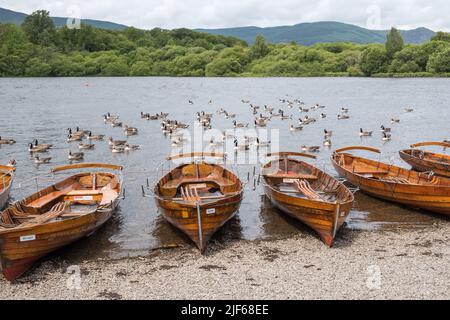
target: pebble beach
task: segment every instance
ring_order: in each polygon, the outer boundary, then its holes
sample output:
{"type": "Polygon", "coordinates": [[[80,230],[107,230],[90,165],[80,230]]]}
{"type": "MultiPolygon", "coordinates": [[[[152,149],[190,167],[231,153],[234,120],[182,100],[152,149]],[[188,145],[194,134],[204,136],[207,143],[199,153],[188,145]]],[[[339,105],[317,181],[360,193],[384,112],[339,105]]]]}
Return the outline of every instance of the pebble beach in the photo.
{"type": "Polygon", "coordinates": [[[221,242],[214,241],[203,257],[189,244],[169,249],[154,250],[143,256],[118,259],[100,259],[80,261],[72,261],[56,256],[42,262],[13,284],[1,278],[0,283],[0,299],[201,299],[394,299],[450,299],[450,226],[447,220],[443,219],[426,228],[414,230],[382,231],[358,231],[345,228],[339,233],[335,246],[330,249],[312,234],[302,233],[285,239],[252,241],[232,240],[221,242]]]}

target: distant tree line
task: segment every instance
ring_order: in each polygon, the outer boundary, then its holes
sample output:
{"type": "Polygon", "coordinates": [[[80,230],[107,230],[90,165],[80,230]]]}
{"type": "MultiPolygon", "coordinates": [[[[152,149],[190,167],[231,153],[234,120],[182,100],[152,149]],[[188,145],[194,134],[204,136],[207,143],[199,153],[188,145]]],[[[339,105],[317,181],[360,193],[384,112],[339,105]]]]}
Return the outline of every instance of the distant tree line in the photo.
{"type": "Polygon", "coordinates": [[[148,31],[131,28],[120,31],[105,30],[82,24],[81,29],[56,28],[47,11],[37,11],[27,17],[21,27],[11,24],[0,24],[0,76],[5,77],[28,76],[32,77],[47,76],[399,76],[450,76],[450,34],[440,32],[430,41],[421,45],[405,45],[400,32],[394,28],[389,32],[385,45],[378,44],[360,45],[349,43],[323,43],[307,47],[293,43],[268,45],[262,36],[258,36],[252,46],[237,38],[220,36],[197,32],[187,29],[165,30],[157,28],[148,31]]]}

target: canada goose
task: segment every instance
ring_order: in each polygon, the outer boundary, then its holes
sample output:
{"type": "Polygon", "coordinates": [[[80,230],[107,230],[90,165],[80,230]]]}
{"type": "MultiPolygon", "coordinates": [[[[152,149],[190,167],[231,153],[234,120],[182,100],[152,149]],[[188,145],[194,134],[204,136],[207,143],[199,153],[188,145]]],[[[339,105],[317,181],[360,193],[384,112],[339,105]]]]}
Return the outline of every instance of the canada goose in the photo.
{"type": "Polygon", "coordinates": [[[45,148],[49,149],[53,147],[53,145],[51,144],[39,144],[38,140],[37,139],[33,140],[33,142],[35,147],[45,148]]]}
{"type": "Polygon", "coordinates": [[[188,100],[188,102],[191,106],[192,105],[195,103],[191,100],[188,100]]]}
{"type": "Polygon", "coordinates": [[[81,130],[77,125],[75,134],[82,135],[82,136],[87,135],[88,135],[89,131],[90,130],[81,130]]]}
{"type": "Polygon", "coordinates": [[[75,137],[81,138],[79,139],[81,140],[84,136],[85,134],[84,133],[79,131],[73,132],[71,128],[68,128],[67,131],[68,131],[68,135],[75,137]]]}
{"type": "Polygon", "coordinates": [[[283,111],[282,110],[280,117],[281,120],[287,120],[292,119],[292,115],[288,116],[285,116],[283,111]]]}
{"type": "Polygon", "coordinates": [[[271,142],[272,141],[269,141],[261,142],[257,136],[255,143],[254,141],[254,145],[259,148],[260,147],[265,147],[270,146],[271,142]]]}
{"type": "Polygon", "coordinates": [[[387,133],[391,132],[391,128],[388,128],[383,125],[381,126],[381,130],[379,131],[387,133]]]}
{"type": "Polygon", "coordinates": [[[169,113],[166,113],[160,112],[159,115],[160,118],[165,119],[169,116],[169,113]]]}
{"type": "Polygon", "coordinates": [[[29,148],[28,150],[33,153],[38,152],[47,152],[48,150],[49,149],[45,147],[35,146],[31,143],[29,144],[29,148]]]}
{"type": "Polygon", "coordinates": [[[180,138],[176,138],[171,140],[171,145],[172,147],[176,147],[182,145],[183,145],[183,140],[180,138]]]}
{"type": "Polygon", "coordinates": [[[326,108],[326,106],[318,104],[316,104],[316,106],[318,109],[322,109],[326,108]]]}
{"type": "Polygon", "coordinates": [[[40,158],[37,154],[34,158],[35,165],[36,164],[45,164],[50,163],[50,162],[52,158],[50,157],[44,158],[40,158]]]}
{"type": "Polygon", "coordinates": [[[113,128],[118,127],[122,127],[123,123],[122,125],[122,122],[115,121],[111,123],[111,125],[113,128]]]}
{"type": "Polygon", "coordinates": [[[319,152],[320,150],[320,146],[309,146],[309,147],[305,145],[303,145],[302,147],[301,145],[301,150],[307,152],[319,152]]]}
{"type": "Polygon", "coordinates": [[[102,140],[104,139],[104,135],[92,135],[92,133],[93,132],[89,131],[88,139],[91,140],[102,140]]]}
{"type": "Polygon", "coordinates": [[[406,113],[410,113],[414,111],[414,109],[412,108],[408,108],[408,107],[404,109],[406,113]]]}
{"type": "Polygon", "coordinates": [[[346,114],[339,114],[337,118],[339,119],[337,120],[343,120],[348,119],[351,117],[346,114]]]}
{"type": "Polygon", "coordinates": [[[160,118],[159,115],[148,115],[146,118],[146,120],[158,120],[160,118]]]}
{"type": "Polygon", "coordinates": [[[82,140],[82,136],[70,134],[69,133],[67,141],[70,142],[75,142],[80,141],[82,140]]]}
{"type": "Polygon", "coordinates": [[[333,135],[333,131],[324,129],[325,138],[326,136],[327,138],[332,136],[333,135]]]}
{"type": "Polygon", "coordinates": [[[93,149],[95,145],[93,144],[85,144],[80,142],[79,145],[79,149],[82,150],[86,150],[93,149]]]}
{"type": "Polygon", "coordinates": [[[304,113],[308,113],[310,110],[306,108],[300,107],[299,108],[300,112],[304,113]]]}
{"type": "Polygon", "coordinates": [[[125,150],[125,146],[123,145],[116,145],[118,146],[113,146],[111,150],[112,153],[124,153],[125,150]]]}
{"type": "Polygon", "coordinates": [[[104,115],[104,121],[105,123],[109,123],[116,122],[119,118],[120,117],[116,116],[111,115],[108,111],[108,113],[104,115]]]}
{"type": "Polygon", "coordinates": [[[149,113],[145,113],[141,111],[141,113],[140,111],[141,118],[150,118],[150,114],[149,113]]]}
{"type": "Polygon", "coordinates": [[[323,143],[324,146],[329,146],[327,147],[332,146],[332,142],[331,139],[325,139],[323,143]]]}
{"type": "Polygon", "coordinates": [[[12,139],[2,139],[1,135],[0,137],[0,145],[12,144],[16,143],[16,141],[12,139]]]}
{"type": "Polygon", "coordinates": [[[301,126],[297,126],[291,125],[290,127],[290,131],[293,132],[297,132],[303,130],[303,127],[301,126]]]}
{"type": "Polygon", "coordinates": [[[344,107],[341,108],[341,113],[345,114],[349,112],[349,109],[344,107]]]}
{"type": "Polygon", "coordinates": [[[397,123],[401,122],[400,121],[400,119],[396,118],[392,118],[391,121],[392,124],[397,123]]]}
{"type": "Polygon", "coordinates": [[[324,113],[320,113],[322,114],[320,115],[322,119],[326,118],[327,116],[328,115],[324,113]]]}
{"type": "Polygon", "coordinates": [[[72,153],[70,150],[68,153],[68,159],[71,160],[82,160],[84,157],[84,153],[82,152],[72,153]]]}
{"type": "Polygon", "coordinates": [[[132,151],[140,149],[140,146],[138,145],[132,145],[128,143],[126,143],[125,146],[125,151],[132,151]]]}
{"type": "Polygon", "coordinates": [[[242,98],[241,102],[245,104],[249,104],[251,102],[248,100],[243,100],[242,98]]]}
{"type": "Polygon", "coordinates": [[[116,146],[122,146],[126,144],[127,142],[128,141],[113,140],[113,138],[111,137],[109,137],[108,140],[109,145],[113,147],[116,146]]]}
{"type": "Polygon", "coordinates": [[[224,112],[225,116],[226,119],[235,118],[236,116],[237,115],[233,113],[229,113],[226,111],[224,112]]]}
{"type": "Polygon", "coordinates": [[[444,139],[443,142],[446,143],[450,143],[450,139],[444,139]]]}
{"type": "Polygon", "coordinates": [[[248,126],[248,124],[240,123],[238,123],[234,120],[233,122],[234,128],[247,128],[248,126]]]}
{"type": "Polygon", "coordinates": [[[390,134],[383,132],[383,135],[382,140],[385,141],[390,141],[391,139],[391,134],[390,134]]]}
{"type": "Polygon", "coordinates": [[[211,118],[213,117],[213,114],[206,114],[205,111],[202,111],[201,114],[202,117],[211,118]]]}
{"type": "Polygon", "coordinates": [[[266,105],[265,104],[264,109],[265,111],[270,112],[274,110],[274,107],[270,107],[266,105]]]}
{"type": "Polygon", "coordinates": [[[299,124],[302,125],[306,125],[316,122],[316,119],[312,118],[308,117],[310,116],[305,116],[305,118],[303,119],[299,119],[299,124]]]}
{"type": "Polygon", "coordinates": [[[373,132],[374,131],[365,131],[361,128],[360,127],[360,131],[359,133],[360,137],[367,137],[372,136],[373,132]]]}
{"type": "Polygon", "coordinates": [[[260,119],[255,119],[254,124],[255,127],[267,127],[267,121],[260,119]]]}
{"type": "Polygon", "coordinates": [[[127,125],[125,125],[124,129],[124,133],[127,135],[134,135],[138,134],[138,129],[134,127],[130,127],[127,125]]]}

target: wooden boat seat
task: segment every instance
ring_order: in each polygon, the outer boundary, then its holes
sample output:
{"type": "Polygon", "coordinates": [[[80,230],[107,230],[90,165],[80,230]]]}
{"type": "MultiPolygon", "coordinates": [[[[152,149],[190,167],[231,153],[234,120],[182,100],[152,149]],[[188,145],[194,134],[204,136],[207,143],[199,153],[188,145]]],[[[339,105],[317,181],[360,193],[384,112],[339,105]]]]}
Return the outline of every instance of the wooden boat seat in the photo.
{"type": "Polygon", "coordinates": [[[63,196],[72,191],[73,187],[72,185],[69,186],[61,190],[51,192],[27,204],[26,206],[31,208],[38,209],[43,207],[62,196],[63,196]]]}
{"type": "Polygon", "coordinates": [[[183,177],[176,179],[170,180],[162,186],[162,188],[167,189],[178,189],[179,186],[184,183],[197,183],[199,184],[209,182],[217,183],[218,185],[222,187],[227,186],[231,186],[235,183],[231,180],[223,177],[219,177],[215,176],[213,177],[209,177],[211,178],[206,177],[198,179],[195,177],[189,178],[183,177]]]}
{"type": "Polygon", "coordinates": [[[267,174],[266,177],[271,178],[289,179],[302,180],[304,179],[309,180],[317,180],[318,178],[317,176],[310,174],[299,173],[291,172],[286,173],[284,172],[277,172],[279,173],[271,174],[267,174]]]}
{"type": "Polygon", "coordinates": [[[65,195],[70,196],[83,196],[94,195],[98,195],[102,193],[102,191],[100,190],[72,190],[65,195]]]}
{"type": "Polygon", "coordinates": [[[356,169],[351,171],[356,174],[367,175],[371,175],[369,174],[376,175],[374,174],[380,175],[384,175],[389,173],[389,171],[385,170],[374,170],[368,169],[362,168],[364,169],[356,169]]]}
{"type": "Polygon", "coordinates": [[[39,216],[24,223],[20,226],[27,226],[31,225],[42,224],[54,219],[57,218],[63,214],[66,209],[66,203],[64,202],[59,202],[53,206],[51,210],[46,213],[39,215],[39,216]]]}

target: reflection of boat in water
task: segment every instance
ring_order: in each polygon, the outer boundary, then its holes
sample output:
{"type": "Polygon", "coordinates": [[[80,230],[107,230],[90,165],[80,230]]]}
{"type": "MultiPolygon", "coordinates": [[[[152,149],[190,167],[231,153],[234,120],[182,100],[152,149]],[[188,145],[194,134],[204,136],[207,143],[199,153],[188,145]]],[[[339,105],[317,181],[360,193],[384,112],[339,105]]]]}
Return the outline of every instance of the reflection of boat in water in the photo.
{"type": "Polygon", "coordinates": [[[180,165],[168,172],[156,185],[154,189],[157,204],[161,209],[166,220],[189,236],[192,241],[196,243],[201,252],[205,250],[208,242],[213,234],[235,215],[239,208],[243,197],[243,185],[236,175],[221,165],[206,162],[204,157],[224,158],[224,154],[204,153],[192,153],[168,157],[169,160],[202,158],[198,161],[180,165]]]}
{"type": "Polygon", "coordinates": [[[334,152],[332,156],[332,163],[339,175],[345,178],[354,185],[358,187],[363,191],[373,196],[386,200],[396,202],[414,208],[418,208],[446,215],[450,215],[450,179],[434,176],[433,174],[421,173],[376,161],[352,155],[343,152],[353,150],[362,150],[380,153],[378,149],[357,146],[339,149],[334,152]]]}
{"type": "Polygon", "coordinates": [[[450,155],[435,153],[422,150],[415,148],[426,146],[441,146],[445,148],[450,147],[450,143],[440,142],[424,142],[411,145],[411,149],[404,150],[400,151],[400,157],[406,162],[411,165],[414,170],[422,172],[433,172],[438,175],[448,177],[450,177],[450,155]]]}
{"type": "Polygon", "coordinates": [[[264,188],[266,194],[273,204],[283,211],[307,225],[319,234],[321,238],[327,245],[332,246],[335,236],[340,228],[344,223],[352,207],[354,199],[353,193],[341,183],[329,175],[315,167],[305,162],[293,159],[294,156],[301,156],[315,159],[315,156],[293,152],[280,152],[282,153],[268,154],[269,157],[275,156],[277,159],[271,161],[263,167],[264,188]]]}
{"type": "MultiPolygon", "coordinates": [[[[32,266],[35,261],[49,253],[81,238],[90,235],[108,221],[119,202],[119,197],[122,190],[122,177],[111,172],[93,171],[73,175],[57,183],[39,191],[26,198],[11,205],[0,216],[0,250],[1,266],[4,276],[12,282],[32,266]]],[[[108,164],[91,164],[87,163],[59,167],[52,169],[53,174],[70,170],[88,168],[97,169],[122,170],[122,167],[108,164]]]]}
{"type": "Polygon", "coordinates": [[[14,176],[13,172],[15,171],[15,168],[11,166],[6,166],[0,165],[0,211],[6,205],[9,198],[9,196],[14,176]]]}

